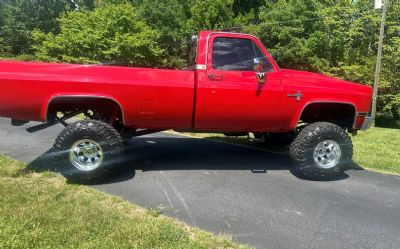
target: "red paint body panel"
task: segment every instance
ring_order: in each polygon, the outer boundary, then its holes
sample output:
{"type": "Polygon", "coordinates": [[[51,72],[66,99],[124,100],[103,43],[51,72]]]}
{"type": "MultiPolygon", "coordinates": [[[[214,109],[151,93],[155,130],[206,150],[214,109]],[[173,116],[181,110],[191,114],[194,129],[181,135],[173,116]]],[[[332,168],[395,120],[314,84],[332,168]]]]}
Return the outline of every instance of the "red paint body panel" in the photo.
{"type": "Polygon", "coordinates": [[[124,123],[128,126],[152,128],[166,127],[177,128],[186,128],[191,126],[193,107],[194,85],[194,71],[167,70],[140,68],[116,67],[88,65],[57,64],[12,62],[2,61],[0,65],[0,86],[2,90],[0,94],[1,103],[0,110],[0,116],[26,120],[45,121],[47,105],[51,99],[60,96],[103,96],[115,100],[123,109],[124,123]]]}
{"type": "Polygon", "coordinates": [[[205,31],[201,31],[198,37],[197,68],[192,70],[172,70],[107,66],[0,61],[0,116],[24,120],[45,121],[47,116],[47,105],[53,99],[60,96],[94,96],[112,99],[122,107],[125,126],[138,128],[231,131],[289,131],[295,128],[303,110],[309,103],[324,102],[333,102],[344,103],[354,106],[357,112],[369,112],[372,89],[369,87],[328,77],[323,75],[307,72],[280,69],[258,39],[250,35],[205,31]],[[211,49],[212,39],[219,36],[249,39],[259,46],[273,67],[273,72],[266,73],[266,84],[258,84],[255,72],[249,71],[231,71],[213,70],[211,62],[211,49]],[[299,91],[304,95],[300,101],[288,96],[299,91]],[[210,79],[209,74],[222,75],[217,79],[210,79]]]}
{"type": "Polygon", "coordinates": [[[368,113],[370,108],[370,102],[372,94],[372,90],[370,87],[329,77],[324,75],[309,72],[282,69],[281,71],[282,84],[286,95],[296,93],[299,89],[304,96],[300,102],[297,102],[295,98],[289,98],[282,107],[281,112],[284,117],[284,122],[289,125],[287,128],[295,127],[303,109],[309,104],[322,102],[329,103],[345,103],[354,106],[355,110],[358,112],[368,113]]]}
{"type": "MultiPolygon", "coordinates": [[[[198,98],[202,100],[197,102],[197,108],[198,112],[196,126],[196,130],[226,130],[229,122],[229,130],[240,131],[269,130],[276,129],[280,124],[280,116],[276,108],[279,108],[283,93],[280,80],[279,68],[273,63],[274,72],[267,73],[267,82],[264,84],[259,84],[254,71],[227,71],[214,69],[211,62],[212,46],[204,46],[208,49],[207,68],[207,76],[198,81],[198,98]],[[220,75],[222,79],[209,79],[208,75],[220,75]]],[[[264,54],[268,54],[263,45],[255,38],[251,36],[221,33],[214,33],[210,32],[205,34],[209,38],[208,44],[212,44],[214,39],[219,36],[235,38],[246,38],[255,42],[260,48],[264,49],[264,54]]]]}

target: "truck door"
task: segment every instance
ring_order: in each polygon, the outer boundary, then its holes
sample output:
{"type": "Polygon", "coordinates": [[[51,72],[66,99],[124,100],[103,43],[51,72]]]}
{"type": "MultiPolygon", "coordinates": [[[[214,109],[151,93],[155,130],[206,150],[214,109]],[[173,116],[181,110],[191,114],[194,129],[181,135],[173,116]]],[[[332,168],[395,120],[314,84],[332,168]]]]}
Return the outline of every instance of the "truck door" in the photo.
{"type": "Polygon", "coordinates": [[[282,96],[282,91],[278,69],[274,67],[267,57],[265,49],[257,39],[251,36],[247,36],[231,34],[216,33],[210,36],[208,46],[207,76],[200,92],[203,96],[198,97],[204,101],[198,108],[200,112],[196,123],[196,129],[203,130],[242,131],[253,131],[272,130],[278,127],[279,109],[282,96]]]}

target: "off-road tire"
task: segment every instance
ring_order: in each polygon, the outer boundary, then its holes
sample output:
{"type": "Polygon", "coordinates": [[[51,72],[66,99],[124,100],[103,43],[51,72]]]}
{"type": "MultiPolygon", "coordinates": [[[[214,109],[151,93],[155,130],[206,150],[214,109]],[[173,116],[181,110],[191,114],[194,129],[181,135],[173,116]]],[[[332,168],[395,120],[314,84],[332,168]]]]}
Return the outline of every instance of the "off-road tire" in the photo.
{"type": "Polygon", "coordinates": [[[307,178],[313,180],[332,180],[339,177],[343,172],[347,165],[351,163],[353,151],[353,146],[350,138],[346,130],[334,124],[326,122],[318,122],[307,125],[304,129],[302,129],[299,133],[290,146],[290,155],[294,161],[296,170],[307,178]],[[340,160],[336,166],[327,169],[319,167],[314,160],[314,150],[319,143],[328,140],[333,140],[340,146],[341,152],[340,160]]]}
{"type": "Polygon", "coordinates": [[[67,126],[57,137],[53,146],[53,157],[55,165],[59,172],[70,181],[80,183],[90,184],[101,180],[112,166],[118,164],[123,152],[123,141],[119,133],[111,126],[101,121],[95,120],[81,120],[73,123],[67,126]],[[70,159],[71,146],[78,141],[84,139],[89,139],[99,144],[103,152],[103,159],[100,165],[95,169],[88,171],[81,170],[74,166],[70,159]]]}

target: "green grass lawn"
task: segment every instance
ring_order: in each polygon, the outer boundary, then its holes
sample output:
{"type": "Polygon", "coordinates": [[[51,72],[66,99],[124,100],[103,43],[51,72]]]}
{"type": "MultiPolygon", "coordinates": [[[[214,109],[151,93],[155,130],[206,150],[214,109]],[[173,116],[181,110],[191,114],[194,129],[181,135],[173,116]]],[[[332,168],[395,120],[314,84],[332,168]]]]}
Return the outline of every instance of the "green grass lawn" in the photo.
{"type": "MultiPolygon", "coordinates": [[[[366,169],[387,173],[396,174],[400,174],[400,129],[377,128],[375,127],[365,131],[360,131],[357,136],[353,136],[352,138],[354,146],[354,153],[353,160],[360,166],[366,169]]],[[[267,146],[261,143],[252,142],[247,137],[227,137],[222,134],[210,133],[182,133],[191,136],[232,143],[237,143],[259,148],[281,152],[288,150],[279,146],[269,145],[267,146]]]]}
{"type": "Polygon", "coordinates": [[[188,226],[171,218],[166,217],[153,210],[146,210],[128,203],[117,197],[105,194],[88,187],[67,184],[64,178],[48,172],[42,173],[24,172],[24,164],[0,155],[0,248],[102,248],[197,248],[248,248],[236,244],[227,238],[215,236],[209,233],[188,226]]]}
{"type": "Polygon", "coordinates": [[[355,162],[364,168],[381,172],[396,174],[400,174],[400,129],[376,128],[376,127],[364,132],[359,132],[358,135],[353,137],[354,150],[354,154],[353,158],[355,162]]]}

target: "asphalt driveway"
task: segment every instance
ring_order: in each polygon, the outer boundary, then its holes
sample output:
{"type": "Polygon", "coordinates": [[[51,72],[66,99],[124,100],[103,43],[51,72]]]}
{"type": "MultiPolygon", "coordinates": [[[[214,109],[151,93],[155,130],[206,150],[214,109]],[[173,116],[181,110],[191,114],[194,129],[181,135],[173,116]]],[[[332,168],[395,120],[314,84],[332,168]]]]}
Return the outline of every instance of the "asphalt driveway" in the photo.
{"type": "MultiPolygon", "coordinates": [[[[376,173],[364,170],[348,170],[344,178],[329,182],[315,182],[302,179],[291,172],[291,162],[287,156],[226,144],[162,133],[158,133],[138,138],[131,141],[123,170],[108,181],[94,187],[102,191],[119,196],[143,207],[159,209],[163,214],[177,218],[191,225],[219,234],[231,236],[234,240],[261,248],[400,248],[400,177],[376,173]]],[[[25,129],[33,124],[12,128],[9,119],[0,118],[0,152],[29,163],[31,167],[38,167],[46,162],[46,152],[50,148],[55,137],[63,127],[57,126],[31,134],[25,129]]]]}

